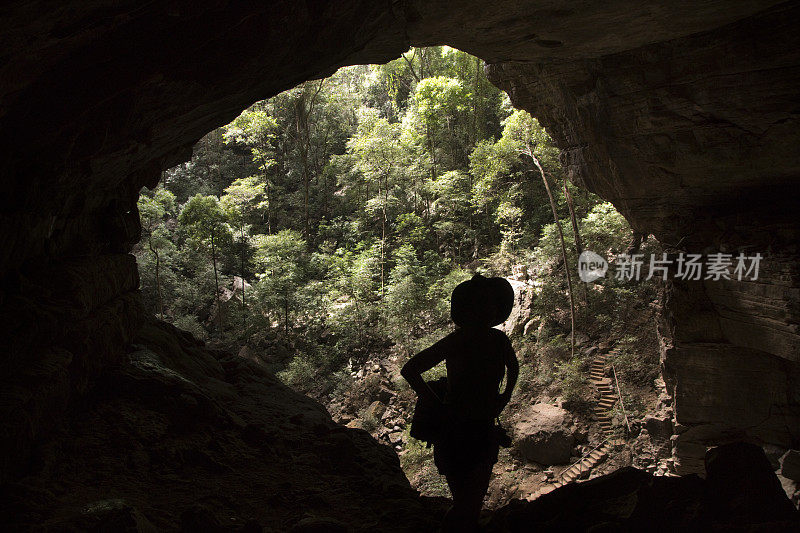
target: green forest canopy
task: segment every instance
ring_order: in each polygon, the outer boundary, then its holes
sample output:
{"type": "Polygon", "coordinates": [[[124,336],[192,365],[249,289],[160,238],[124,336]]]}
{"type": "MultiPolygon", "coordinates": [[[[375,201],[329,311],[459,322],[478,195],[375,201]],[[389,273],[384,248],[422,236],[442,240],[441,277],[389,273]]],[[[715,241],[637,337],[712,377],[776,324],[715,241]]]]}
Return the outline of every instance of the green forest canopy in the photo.
{"type": "MultiPolygon", "coordinates": [[[[407,354],[448,328],[450,290],[476,271],[509,276],[512,264],[534,264],[539,271],[557,272],[541,290],[540,305],[545,313],[564,306],[563,270],[546,191],[526,150],[536,155],[551,180],[561,217],[567,220],[564,177],[554,144],[534,117],[512,107],[506,95],[488,82],[480,59],[448,47],[413,49],[389,64],[345,67],[327,79],[310,81],[250,107],[231,123],[208,134],[195,146],[192,160],[166,171],[157,190],[143,190],[139,204],[144,236],[137,250],[145,302],[154,313],[199,336],[230,346],[270,347],[278,355],[273,362],[286,380],[303,388],[329,387],[348,362],[392,346],[407,354]]],[[[631,230],[611,205],[573,187],[575,211],[585,239],[598,251],[618,249],[631,230]]],[[[568,222],[563,228],[572,247],[574,240],[568,222]]]]}

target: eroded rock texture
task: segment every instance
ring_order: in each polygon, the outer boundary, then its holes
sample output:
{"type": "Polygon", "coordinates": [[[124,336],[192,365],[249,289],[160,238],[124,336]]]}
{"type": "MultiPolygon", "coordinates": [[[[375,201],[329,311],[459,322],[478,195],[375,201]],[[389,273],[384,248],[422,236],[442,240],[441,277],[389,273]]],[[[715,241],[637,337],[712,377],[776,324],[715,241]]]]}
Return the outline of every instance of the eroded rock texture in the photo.
{"type": "Polygon", "coordinates": [[[571,531],[794,531],[800,517],[783,491],[763,451],[753,444],[736,443],[716,448],[706,455],[703,471],[707,479],[692,475],[679,478],[655,477],[643,471],[628,467],[583,483],[569,485],[545,495],[532,502],[515,501],[495,513],[486,530],[492,532],[571,531]]]}
{"type": "MultiPolygon", "coordinates": [[[[644,1],[389,1],[353,0],[330,2],[289,0],[273,2],[113,2],[5,3],[0,34],[0,138],[5,156],[0,166],[4,194],[0,196],[0,321],[4,328],[0,412],[3,420],[0,479],[32,486],[31,501],[42,502],[31,518],[61,519],[40,509],[59,509],[31,474],[58,479],[43,449],[67,434],[84,439],[75,418],[81,412],[113,432],[126,425],[95,401],[99,393],[107,405],[147,403],[127,385],[143,377],[130,377],[133,342],[147,322],[136,295],[137,272],[129,251],[140,231],[135,202],[140,187],[157,183],[160,170],[188,157],[192,143],[255,101],[346,64],[383,61],[396,57],[410,45],[451,44],[488,60],[491,78],[510,93],[515,103],[541,118],[562,149],[572,179],[614,202],[638,229],[690,251],[746,248],[764,253],[769,272],[756,282],[671,286],[661,326],[666,380],[674,399],[679,449],[697,450],[685,457],[701,457],[706,445],[734,436],[798,448],[798,225],[795,214],[798,170],[798,3],[742,0],[644,1]]],[[[115,478],[120,470],[100,466],[76,447],[61,450],[65,464],[84,465],[98,487],[115,478]]],[[[124,501],[98,507],[115,520],[136,522],[150,503],[135,493],[124,501]]],[[[173,457],[188,468],[246,469],[206,451],[173,457]]],[[[191,371],[228,384],[216,390],[228,401],[233,379],[219,357],[207,354],[208,366],[191,371]]],[[[299,398],[286,393],[274,406],[276,420],[289,418],[299,398]]],[[[341,454],[357,458],[352,446],[375,446],[344,433],[341,454]]],[[[162,508],[142,519],[172,524],[177,519],[162,508]]],[[[155,411],[162,433],[141,438],[170,438],[174,427],[155,411]]],[[[176,491],[190,489],[192,474],[172,480],[176,491]]],[[[351,484],[353,494],[370,493],[369,485],[351,484]]],[[[76,495],[69,501],[78,506],[93,503],[76,495]]]]}
{"type": "Polygon", "coordinates": [[[335,425],[322,405],[289,389],[257,364],[237,356],[208,350],[190,336],[163,322],[149,322],[142,326],[118,364],[105,366],[96,382],[67,414],[51,439],[33,447],[29,475],[4,486],[0,515],[6,528],[17,530],[36,525],[44,530],[119,531],[128,523],[138,524],[134,531],[163,530],[210,531],[341,531],[426,531],[434,529],[442,513],[442,505],[419,500],[401,471],[398,457],[390,447],[377,444],[366,431],[335,425]]]}
{"type": "Polygon", "coordinates": [[[663,244],[691,252],[761,253],[764,257],[758,280],[676,282],[669,286],[660,330],[666,383],[675,403],[677,461],[679,473],[702,472],[702,460],[708,445],[739,439],[796,448],[800,439],[800,284],[797,211],[798,202],[798,106],[789,103],[797,100],[800,77],[800,38],[789,29],[800,15],[796,5],[788,4],[712,30],[589,59],[562,61],[498,63],[489,67],[492,80],[510,93],[514,103],[540,118],[557,141],[571,179],[612,201],[638,230],[655,235],[663,244]]]}

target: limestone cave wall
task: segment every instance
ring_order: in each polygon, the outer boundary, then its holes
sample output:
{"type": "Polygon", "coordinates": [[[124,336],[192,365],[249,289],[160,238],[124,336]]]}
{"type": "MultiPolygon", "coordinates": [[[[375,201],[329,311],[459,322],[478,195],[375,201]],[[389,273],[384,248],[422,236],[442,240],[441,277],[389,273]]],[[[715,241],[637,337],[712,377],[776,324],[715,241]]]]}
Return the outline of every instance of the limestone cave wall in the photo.
{"type": "Polygon", "coordinates": [[[799,446],[798,225],[796,215],[800,154],[798,150],[799,2],[727,0],[570,2],[560,1],[285,1],[261,3],[222,1],[214,2],[11,2],[4,5],[0,33],[0,138],[5,156],[0,164],[0,320],[3,343],[1,480],[16,480],[35,467],[38,449],[111,369],[130,363],[131,345],[148,322],[138,301],[136,265],[128,253],[140,234],[136,200],[140,187],[156,185],[161,170],[188,158],[193,144],[206,132],[225,123],[251,103],[343,65],[390,60],[412,45],[450,44],[486,59],[491,79],[510,94],[514,103],[539,117],[559,144],[571,179],[615,203],[635,227],[678,249],[762,251],[767,272],[757,283],[672,285],[662,313],[663,364],[680,431],[677,449],[704,446],[736,435],[784,446],[799,446]]]}
{"type": "Polygon", "coordinates": [[[674,401],[676,460],[681,473],[701,472],[706,446],[739,439],[796,448],[800,435],[800,280],[798,268],[798,153],[795,146],[798,129],[798,108],[795,104],[800,78],[800,43],[790,29],[800,14],[796,5],[787,4],[709,31],[596,58],[568,62],[500,63],[489,66],[491,79],[510,94],[516,106],[528,109],[546,125],[562,149],[562,159],[572,180],[614,202],[637,230],[653,234],[670,249],[699,253],[763,254],[758,280],[670,281],[661,315],[662,360],[665,379],[674,401]]]}

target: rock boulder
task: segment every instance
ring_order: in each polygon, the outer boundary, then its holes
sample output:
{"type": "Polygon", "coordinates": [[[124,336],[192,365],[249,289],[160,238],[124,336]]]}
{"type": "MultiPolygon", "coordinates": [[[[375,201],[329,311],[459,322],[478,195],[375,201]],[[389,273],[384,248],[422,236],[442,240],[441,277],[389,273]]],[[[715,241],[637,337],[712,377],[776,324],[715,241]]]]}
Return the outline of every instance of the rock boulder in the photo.
{"type": "Polygon", "coordinates": [[[796,481],[800,481],[800,451],[796,450],[789,450],[780,458],[780,474],[784,477],[796,481]]]}
{"type": "Polygon", "coordinates": [[[523,460],[545,465],[569,463],[571,451],[575,443],[574,429],[572,417],[569,412],[562,408],[547,403],[540,403],[529,407],[518,416],[513,428],[514,443],[513,452],[523,460]]]}

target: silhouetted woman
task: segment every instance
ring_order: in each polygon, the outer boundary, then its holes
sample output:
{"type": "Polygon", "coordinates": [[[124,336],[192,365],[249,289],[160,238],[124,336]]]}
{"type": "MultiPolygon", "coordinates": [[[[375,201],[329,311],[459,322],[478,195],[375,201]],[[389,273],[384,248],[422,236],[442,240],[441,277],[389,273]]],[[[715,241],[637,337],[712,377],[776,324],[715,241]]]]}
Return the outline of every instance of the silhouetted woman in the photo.
{"type": "Polygon", "coordinates": [[[492,327],[505,321],[510,314],[514,300],[512,287],[504,278],[487,278],[478,275],[457,286],[451,297],[451,318],[458,327],[453,333],[411,358],[400,372],[422,400],[429,405],[437,405],[446,415],[440,435],[433,443],[435,463],[440,473],[445,476],[453,497],[453,504],[443,521],[443,531],[469,532],[477,529],[482,503],[487,490],[493,466],[498,456],[499,442],[494,420],[508,403],[517,380],[519,369],[516,357],[508,337],[502,332],[492,327]],[[420,375],[445,360],[447,371],[447,391],[444,398],[439,398],[420,375]],[[499,390],[506,368],[508,373],[505,389],[501,394],[499,390]]]}

